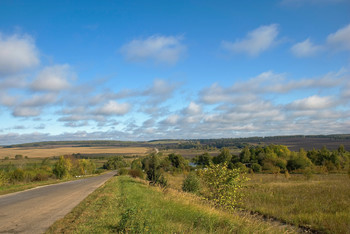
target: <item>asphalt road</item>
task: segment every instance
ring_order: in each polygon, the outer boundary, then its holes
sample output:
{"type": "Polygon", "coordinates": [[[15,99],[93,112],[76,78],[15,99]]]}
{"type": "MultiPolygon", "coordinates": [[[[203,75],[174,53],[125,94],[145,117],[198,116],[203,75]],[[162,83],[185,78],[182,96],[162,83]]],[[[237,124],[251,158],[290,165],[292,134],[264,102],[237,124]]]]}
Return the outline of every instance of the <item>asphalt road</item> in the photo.
{"type": "Polygon", "coordinates": [[[93,191],[103,184],[117,172],[113,171],[99,176],[93,177],[51,185],[36,188],[20,192],[0,196],[0,233],[42,233],[57,220],[63,217],[69,212],[93,191]]]}

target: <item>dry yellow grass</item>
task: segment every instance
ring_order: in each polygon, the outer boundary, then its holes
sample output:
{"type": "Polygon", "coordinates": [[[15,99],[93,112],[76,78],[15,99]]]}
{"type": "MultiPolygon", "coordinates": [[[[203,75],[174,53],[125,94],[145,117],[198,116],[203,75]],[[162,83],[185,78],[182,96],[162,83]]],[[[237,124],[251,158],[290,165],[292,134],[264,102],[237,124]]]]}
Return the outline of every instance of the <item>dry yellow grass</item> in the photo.
{"type": "Polygon", "coordinates": [[[144,147],[63,147],[41,148],[4,148],[0,147],[0,158],[8,157],[12,158],[16,155],[20,155],[27,156],[30,158],[42,158],[56,156],[71,154],[75,153],[88,154],[98,154],[109,153],[133,155],[144,155],[149,152],[150,148],[144,147]]]}

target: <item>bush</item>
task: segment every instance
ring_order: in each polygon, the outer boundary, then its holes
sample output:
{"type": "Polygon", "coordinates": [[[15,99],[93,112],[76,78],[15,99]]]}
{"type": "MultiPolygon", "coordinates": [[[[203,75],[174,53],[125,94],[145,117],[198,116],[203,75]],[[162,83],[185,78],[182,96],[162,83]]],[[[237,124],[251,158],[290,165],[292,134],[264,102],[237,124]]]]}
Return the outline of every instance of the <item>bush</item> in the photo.
{"type": "Polygon", "coordinates": [[[232,170],[227,167],[227,162],[222,164],[216,164],[218,165],[210,164],[207,170],[201,170],[200,173],[202,178],[205,185],[208,190],[207,197],[208,200],[212,200],[217,205],[227,209],[233,209],[240,201],[242,194],[241,189],[244,183],[244,182],[248,180],[243,174],[240,169],[232,169],[232,170]]]}
{"type": "Polygon", "coordinates": [[[127,164],[123,158],[122,156],[118,156],[108,159],[108,161],[104,163],[103,168],[109,170],[113,170],[122,168],[127,166],[127,164]]]}
{"type": "Polygon", "coordinates": [[[129,170],[125,168],[122,168],[118,170],[118,174],[121,175],[127,175],[129,172],[129,170]]]}
{"type": "Polygon", "coordinates": [[[23,169],[19,168],[16,168],[11,174],[10,178],[13,182],[18,181],[23,181],[25,177],[25,173],[23,169]]]}
{"type": "Polygon", "coordinates": [[[23,159],[23,155],[15,155],[15,159],[18,160],[23,159]]]}
{"type": "Polygon", "coordinates": [[[144,177],[144,175],[141,169],[130,169],[128,173],[128,174],[134,178],[138,177],[139,178],[143,179],[144,177]]]}
{"type": "Polygon", "coordinates": [[[251,169],[255,172],[261,172],[262,168],[260,164],[256,163],[253,163],[251,167],[251,169]]]}
{"type": "Polygon", "coordinates": [[[1,186],[7,183],[8,181],[8,176],[6,172],[2,170],[0,170],[0,186],[1,186]]]}
{"type": "Polygon", "coordinates": [[[183,191],[188,192],[195,193],[199,191],[200,187],[200,181],[198,177],[195,173],[190,173],[186,178],[183,183],[182,188],[183,191]]]}

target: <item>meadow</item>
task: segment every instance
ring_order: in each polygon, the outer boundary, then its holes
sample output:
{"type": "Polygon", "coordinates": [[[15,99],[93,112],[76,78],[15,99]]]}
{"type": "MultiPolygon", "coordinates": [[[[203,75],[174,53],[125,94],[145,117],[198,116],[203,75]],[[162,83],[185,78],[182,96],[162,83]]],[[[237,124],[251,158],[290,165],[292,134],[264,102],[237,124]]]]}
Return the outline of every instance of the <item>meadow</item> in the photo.
{"type": "Polygon", "coordinates": [[[320,232],[331,233],[350,233],[350,179],[348,175],[344,174],[329,174],[323,175],[317,174],[308,179],[303,175],[293,175],[286,179],[284,175],[258,174],[250,175],[251,180],[247,183],[244,199],[242,205],[244,209],[278,219],[291,224],[304,226],[320,232]]]}

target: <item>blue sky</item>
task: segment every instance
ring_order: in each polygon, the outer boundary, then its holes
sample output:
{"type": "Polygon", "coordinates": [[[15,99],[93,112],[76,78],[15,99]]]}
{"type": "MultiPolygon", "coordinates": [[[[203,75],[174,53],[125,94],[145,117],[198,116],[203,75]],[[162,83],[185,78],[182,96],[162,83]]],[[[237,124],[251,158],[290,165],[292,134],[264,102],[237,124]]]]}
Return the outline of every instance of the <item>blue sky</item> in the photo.
{"type": "Polygon", "coordinates": [[[205,1],[10,1],[2,0],[0,7],[0,145],[49,140],[71,140],[98,139],[131,140],[216,138],[303,134],[321,134],[350,133],[350,2],[346,0],[205,1]]]}

